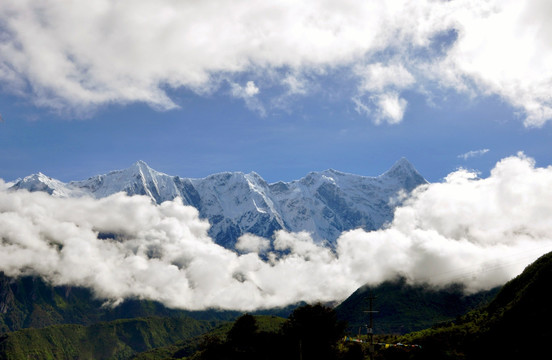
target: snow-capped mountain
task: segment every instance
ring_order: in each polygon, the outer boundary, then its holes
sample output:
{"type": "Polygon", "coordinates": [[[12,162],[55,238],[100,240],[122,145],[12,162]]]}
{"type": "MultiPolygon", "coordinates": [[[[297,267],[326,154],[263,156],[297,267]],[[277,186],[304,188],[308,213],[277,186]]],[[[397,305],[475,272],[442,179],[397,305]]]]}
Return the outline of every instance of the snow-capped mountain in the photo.
{"type": "Polygon", "coordinates": [[[210,235],[221,245],[232,247],[239,236],[247,232],[269,238],[275,230],[284,229],[295,232],[308,230],[316,241],[326,241],[333,243],[343,231],[359,228],[370,230],[377,229],[392,219],[394,209],[400,202],[393,201],[401,190],[410,191],[416,187],[427,182],[404,157],[396,163],[385,173],[375,178],[344,173],[330,169],[320,172],[312,172],[301,179],[289,182],[280,182],[269,184],[256,173],[225,172],[198,179],[172,176],[154,170],[141,160],[126,169],[114,171],[107,174],[94,176],[86,180],[64,183],[41,174],[31,175],[15,183],[11,188],[47,192],[54,196],[68,197],[87,195],[100,198],[123,191],[130,195],[147,195],[157,203],[181,197],[184,203],[193,206],[199,210],[201,217],[208,219],[211,224],[210,235]]]}
{"type": "Polygon", "coordinates": [[[64,183],[60,181],[47,176],[39,172],[39,173],[28,176],[21,180],[18,179],[15,184],[10,188],[15,189],[25,189],[29,191],[41,191],[46,192],[51,195],[62,197],[77,196],[79,193],[78,189],[74,189],[68,186],[64,183]]]}

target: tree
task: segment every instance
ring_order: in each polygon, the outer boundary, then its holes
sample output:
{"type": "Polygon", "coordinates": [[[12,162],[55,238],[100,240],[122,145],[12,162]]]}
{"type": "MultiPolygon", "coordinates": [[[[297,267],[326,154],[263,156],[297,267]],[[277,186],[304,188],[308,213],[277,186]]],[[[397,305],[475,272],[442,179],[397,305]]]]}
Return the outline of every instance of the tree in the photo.
{"type": "Polygon", "coordinates": [[[297,308],[290,316],[288,321],[284,326],[284,334],[287,338],[290,345],[290,350],[299,356],[290,355],[294,358],[306,360],[312,359],[323,360],[329,360],[336,359],[337,355],[337,343],[344,335],[345,323],[337,320],[336,314],[334,310],[321,304],[308,305],[297,308]]]}
{"type": "Polygon", "coordinates": [[[257,330],[257,326],[255,318],[249,314],[245,314],[238,318],[229,332],[227,336],[229,345],[233,348],[241,352],[251,351],[251,349],[254,344],[257,330]]]}

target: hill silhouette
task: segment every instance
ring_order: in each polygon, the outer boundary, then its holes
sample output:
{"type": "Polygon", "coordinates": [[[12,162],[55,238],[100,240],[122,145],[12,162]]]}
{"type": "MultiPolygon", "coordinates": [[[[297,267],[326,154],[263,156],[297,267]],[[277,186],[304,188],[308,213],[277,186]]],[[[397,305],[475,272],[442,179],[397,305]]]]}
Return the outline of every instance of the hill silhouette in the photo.
{"type": "Polygon", "coordinates": [[[491,358],[514,359],[540,358],[549,351],[548,341],[552,335],[552,309],[550,305],[552,298],[550,287],[552,280],[552,253],[548,253],[530,265],[518,276],[503,286],[493,301],[482,309],[473,311],[445,325],[410,334],[400,339],[406,342],[415,342],[423,345],[423,349],[415,358],[410,354],[408,358],[417,359],[487,359],[491,358]]]}
{"type": "Polygon", "coordinates": [[[463,286],[456,284],[450,285],[444,288],[438,288],[425,285],[409,284],[405,278],[400,277],[393,281],[387,281],[375,287],[364,286],[360,288],[338,306],[336,311],[339,318],[348,322],[348,332],[355,334],[360,333],[367,334],[365,325],[369,323],[369,297],[371,293],[375,298],[373,302],[373,310],[378,312],[372,316],[374,320],[373,328],[375,334],[403,334],[427,328],[444,321],[448,321],[490,302],[499,290],[498,288],[469,295],[465,294],[463,286]]]}

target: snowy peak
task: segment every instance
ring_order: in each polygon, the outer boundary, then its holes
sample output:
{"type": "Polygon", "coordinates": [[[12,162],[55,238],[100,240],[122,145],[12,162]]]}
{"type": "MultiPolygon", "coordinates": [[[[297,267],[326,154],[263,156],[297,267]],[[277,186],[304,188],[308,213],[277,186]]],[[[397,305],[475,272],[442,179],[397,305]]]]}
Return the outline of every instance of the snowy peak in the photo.
{"type": "Polygon", "coordinates": [[[131,168],[133,167],[142,168],[151,169],[147,164],[146,162],[142,160],[137,160],[131,167],[131,168]]]}
{"type": "Polygon", "coordinates": [[[244,175],[245,178],[252,183],[256,184],[260,186],[267,187],[268,185],[264,179],[258,174],[255,172],[251,172],[248,174],[244,175]]]}
{"type": "Polygon", "coordinates": [[[404,157],[402,157],[386,172],[378,177],[384,181],[398,181],[403,184],[406,190],[410,191],[419,185],[427,182],[423,177],[408,160],[404,157]]]}
{"type": "Polygon", "coordinates": [[[322,172],[325,174],[339,176],[343,176],[348,174],[341,172],[334,169],[328,169],[322,172]]]}
{"type": "Polygon", "coordinates": [[[382,176],[390,176],[398,174],[410,174],[415,173],[419,175],[419,174],[412,164],[404,157],[403,157],[397,161],[390,169],[385,172],[382,176]]]}
{"type": "Polygon", "coordinates": [[[130,167],[121,171],[126,172],[132,173],[138,176],[138,175],[145,178],[152,178],[156,177],[160,175],[166,175],[155,170],[148,166],[144,161],[140,160],[130,166],[130,167]]]}
{"type": "Polygon", "coordinates": [[[155,170],[150,167],[143,161],[139,160],[126,169],[110,172],[108,175],[115,173],[120,173],[127,177],[132,178],[138,178],[142,179],[146,181],[153,180],[163,176],[169,176],[155,170]]]}
{"type": "Polygon", "coordinates": [[[391,168],[392,169],[396,167],[402,167],[411,169],[415,171],[414,167],[410,161],[405,157],[402,157],[396,161],[391,168]]]}
{"type": "Polygon", "coordinates": [[[412,191],[416,186],[428,183],[405,158],[398,160],[386,173],[376,177],[363,176],[345,173],[330,169],[319,172],[312,172],[298,180],[268,184],[258,173],[226,172],[215,174],[199,179],[171,176],[152,169],[143,161],[138,161],[125,169],[113,171],[81,181],[73,181],[67,184],[48,177],[41,173],[29,176],[13,185],[11,189],[26,189],[30,191],[45,191],[52,195],[64,197],[88,195],[99,199],[123,191],[129,195],[142,195],[150,197],[152,201],[158,203],[180,197],[184,204],[196,207],[202,218],[208,219],[211,225],[210,235],[219,244],[232,248],[239,236],[249,233],[268,238],[277,230],[284,229],[292,232],[307,231],[318,241],[334,242],[343,231],[359,228],[373,230],[392,220],[395,207],[401,204],[392,201],[400,190],[412,191]]]}
{"type": "Polygon", "coordinates": [[[115,170],[103,175],[97,175],[86,180],[80,181],[74,181],[70,183],[71,187],[79,188],[87,191],[93,196],[97,198],[108,196],[121,191],[125,192],[129,195],[144,195],[148,196],[158,203],[168,200],[171,200],[180,195],[175,182],[175,178],[166,174],[157,171],[149,167],[145,162],[140,160],[135,163],[128,168],[120,170],[115,170]]]}
{"type": "Polygon", "coordinates": [[[49,177],[39,172],[39,173],[30,175],[16,182],[12,187],[12,189],[25,189],[29,191],[41,191],[46,192],[51,195],[62,197],[67,197],[71,196],[71,190],[67,188],[65,184],[58,180],[49,177]]]}

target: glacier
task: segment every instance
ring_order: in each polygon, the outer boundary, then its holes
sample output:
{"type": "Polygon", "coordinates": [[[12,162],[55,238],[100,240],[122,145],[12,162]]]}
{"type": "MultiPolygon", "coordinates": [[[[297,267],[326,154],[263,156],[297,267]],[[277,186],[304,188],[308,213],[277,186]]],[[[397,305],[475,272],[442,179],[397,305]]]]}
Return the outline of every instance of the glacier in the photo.
{"type": "Polygon", "coordinates": [[[315,241],[332,246],[343,231],[361,228],[368,231],[378,229],[393,219],[394,209],[401,204],[400,194],[408,193],[427,182],[407,159],[402,158],[383,174],[373,177],[344,173],[331,169],[319,172],[311,172],[301,179],[288,182],[267,183],[258,173],[227,172],[219,173],[202,178],[183,178],[156,171],[142,161],[138,161],[128,168],[94,176],[84,180],[65,183],[40,173],[31,175],[16,181],[11,189],[25,189],[29,191],[43,191],[58,197],[90,196],[99,199],[122,191],[129,195],[144,195],[150,197],[157,204],[180,197],[185,205],[193,206],[198,210],[201,217],[208,220],[211,226],[209,235],[219,244],[232,249],[240,235],[248,233],[267,238],[271,237],[275,231],[283,229],[292,232],[307,231],[315,241]]]}

